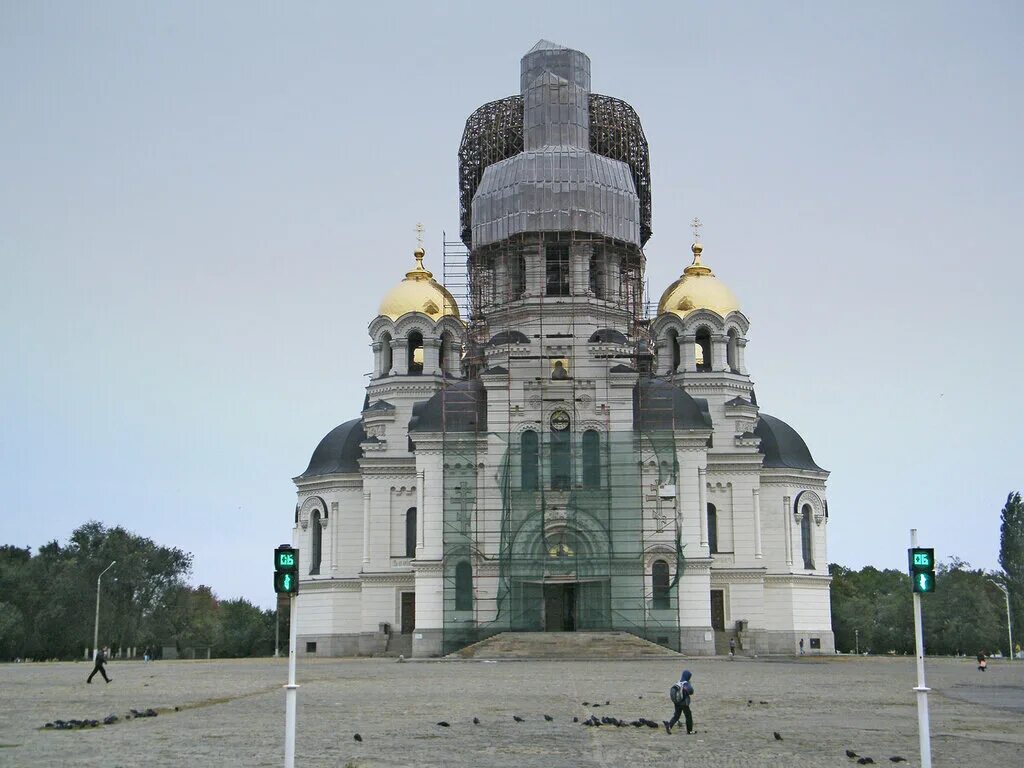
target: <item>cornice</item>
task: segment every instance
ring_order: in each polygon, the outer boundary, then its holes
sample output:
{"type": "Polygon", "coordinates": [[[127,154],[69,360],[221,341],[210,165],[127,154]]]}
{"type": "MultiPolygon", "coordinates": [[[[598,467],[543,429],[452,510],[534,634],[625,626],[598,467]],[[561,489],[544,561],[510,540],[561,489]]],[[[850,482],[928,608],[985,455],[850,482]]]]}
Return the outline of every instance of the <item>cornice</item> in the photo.
{"type": "Polygon", "coordinates": [[[323,578],[311,579],[313,578],[300,579],[299,590],[300,595],[304,592],[343,591],[359,591],[361,588],[361,581],[357,578],[323,578]]]}
{"type": "Polygon", "coordinates": [[[731,567],[723,568],[719,568],[711,567],[711,577],[712,583],[728,583],[740,581],[747,582],[760,582],[764,580],[766,576],[766,568],[760,568],[748,569],[731,567]]]}
{"type": "Polygon", "coordinates": [[[360,578],[363,584],[406,586],[413,586],[415,583],[415,577],[413,572],[409,571],[398,571],[394,572],[381,572],[365,573],[361,574],[360,578]]]}
{"type": "Polygon", "coordinates": [[[795,585],[812,584],[826,586],[830,584],[832,579],[831,575],[809,574],[767,574],[764,579],[766,585],[795,585]]]}
{"type": "Polygon", "coordinates": [[[341,473],[318,476],[312,479],[303,481],[293,479],[301,499],[305,495],[332,490],[356,490],[362,486],[362,479],[360,473],[341,473]]]}

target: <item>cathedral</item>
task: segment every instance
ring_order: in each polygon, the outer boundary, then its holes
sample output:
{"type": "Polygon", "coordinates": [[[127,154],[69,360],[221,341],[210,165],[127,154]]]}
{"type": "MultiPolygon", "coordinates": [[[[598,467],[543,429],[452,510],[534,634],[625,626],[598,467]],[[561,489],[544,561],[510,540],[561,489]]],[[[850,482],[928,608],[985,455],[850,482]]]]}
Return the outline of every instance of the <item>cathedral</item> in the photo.
{"type": "Polygon", "coordinates": [[[699,236],[655,307],[644,302],[645,244],[651,236],[650,154],[639,118],[629,103],[591,91],[590,59],[583,53],[541,40],[521,60],[520,93],[485,104],[468,117],[459,150],[460,238],[465,247],[465,292],[457,298],[433,273],[423,246],[416,249],[404,277],[384,296],[367,329],[374,363],[361,411],[326,434],[297,478],[293,543],[300,551],[297,653],[322,656],[394,654],[442,656],[504,632],[623,631],[692,656],[725,653],[732,641],[740,654],[834,653],[827,565],[827,476],[793,427],[761,410],[744,357],[750,325],[735,294],[710,268],[728,257],[705,252],[699,236]]]}

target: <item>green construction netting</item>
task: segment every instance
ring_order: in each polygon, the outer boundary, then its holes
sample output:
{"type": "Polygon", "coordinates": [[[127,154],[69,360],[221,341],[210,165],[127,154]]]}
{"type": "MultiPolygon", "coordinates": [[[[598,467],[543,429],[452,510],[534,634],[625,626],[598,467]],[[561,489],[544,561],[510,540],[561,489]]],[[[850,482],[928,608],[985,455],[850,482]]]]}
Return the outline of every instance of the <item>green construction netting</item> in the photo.
{"type": "Polygon", "coordinates": [[[444,653],[448,653],[503,631],[623,630],[677,650],[679,645],[677,582],[683,566],[675,504],[668,489],[676,485],[677,469],[672,432],[576,430],[568,428],[506,433],[446,433],[443,441],[444,653]]]}

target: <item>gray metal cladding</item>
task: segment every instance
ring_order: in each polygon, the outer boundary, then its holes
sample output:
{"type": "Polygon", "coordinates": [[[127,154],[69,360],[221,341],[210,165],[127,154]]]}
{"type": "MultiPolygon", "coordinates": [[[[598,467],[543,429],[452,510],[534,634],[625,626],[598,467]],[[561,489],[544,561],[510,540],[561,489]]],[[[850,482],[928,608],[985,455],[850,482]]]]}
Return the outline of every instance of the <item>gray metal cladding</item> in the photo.
{"type": "Polygon", "coordinates": [[[475,249],[526,232],[583,232],[598,235],[641,246],[640,203],[631,170],[627,163],[590,152],[590,60],[583,53],[542,41],[523,58],[521,68],[524,151],[486,167],[472,201],[472,242],[475,249]]]}

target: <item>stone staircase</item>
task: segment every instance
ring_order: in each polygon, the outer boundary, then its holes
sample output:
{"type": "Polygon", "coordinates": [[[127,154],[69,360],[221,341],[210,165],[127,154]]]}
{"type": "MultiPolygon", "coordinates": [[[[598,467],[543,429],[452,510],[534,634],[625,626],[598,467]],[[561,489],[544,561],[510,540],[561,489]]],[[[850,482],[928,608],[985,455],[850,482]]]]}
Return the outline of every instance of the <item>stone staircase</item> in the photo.
{"type": "Polygon", "coordinates": [[[412,656],[412,634],[394,634],[389,636],[386,650],[381,655],[388,657],[397,657],[402,654],[407,659],[412,656]]]}
{"type": "Polygon", "coordinates": [[[448,658],[483,659],[571,659],[576,660],[658,658],[671,658],[681,656],[674,651],[625,632],[504,632],[450,654],[448,658]]]}

